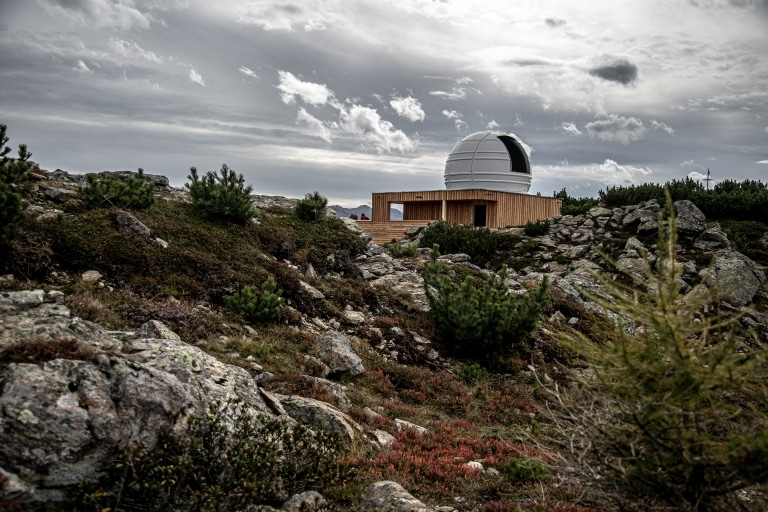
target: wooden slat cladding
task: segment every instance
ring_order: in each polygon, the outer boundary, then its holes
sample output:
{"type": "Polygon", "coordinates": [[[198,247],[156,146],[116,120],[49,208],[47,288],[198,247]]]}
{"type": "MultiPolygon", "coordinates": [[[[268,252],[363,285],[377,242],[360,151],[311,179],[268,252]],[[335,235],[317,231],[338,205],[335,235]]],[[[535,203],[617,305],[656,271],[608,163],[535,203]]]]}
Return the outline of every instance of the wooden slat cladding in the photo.
{"type": "Polygon", "coordinates": [[[358,225],[368,233],[376,244],[381,245],[385,245],[394,241],[399,240],[405,237],[405,232],[409,227],[417,225],[426,226],[426,222],[391,221],[385,222],[361,221],[357,220],[358,225]]]}
{"type": "Polygon", "coordinates": [[[475,190],[446,190],[411,192],[374,193],[372,197],[372,217],[374,221],[382,222],[389,221],[389,208],[391,204],[402,204],[404,209],[404,221],[426,221],[443,219],[452,223],[471,225],[475,222],[475,205],[486,205],[486,226],[493,228],[523,225],[527,222],[541,220],[560,215],[561,200],[555,198],[513,193],[473,189],[475,190]]]}

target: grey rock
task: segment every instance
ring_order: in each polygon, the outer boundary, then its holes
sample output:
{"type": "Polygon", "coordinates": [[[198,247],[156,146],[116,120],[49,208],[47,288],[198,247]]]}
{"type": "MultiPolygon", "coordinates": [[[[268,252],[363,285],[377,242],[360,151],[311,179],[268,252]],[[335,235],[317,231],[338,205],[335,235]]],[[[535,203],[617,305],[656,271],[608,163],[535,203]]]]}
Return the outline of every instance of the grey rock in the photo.
{"type": "Polygon", "coordinates": [[[325,299],[325,295],[314,287],[303,281],[299,281],[300,286],[305,294],[307,294],[310,298],[319,300],[320,299],[325,299]]]}
{"type": "Polygon", "coordinates": [[[440,256],[439,260],[444,261],[455,263],[467,262],[471,260],[471,258],[469,255],[462,253],[453,254],[443,255],[440,256]]]}
{"type": "Polygon", "coordinates": [[[159,238],[155,237],[150,239],[149,242],[154,246],[164,250],[168,248],[169,244],[165,241],[159,238]]]}
{"type": "Polygon", "coordinates": [[[341,411],[346,412],[351,408],[351,402],[346,394],[346,388],[340,384],[331,381],[324,378],[315,377],[306,375],[301,375],[298,380],[306,383],[315,388],[321,389],[333,397],[334,403],[341,411]]]}
{"type": "Polygon", "coordinates": [[[150,320],[142,325],[135,333],[135,338],[150,338],[170,340],[181,341],[180,336],[174,332],[164,324],[157,320],[150,320]]]}
{"type": "Polygon", "coordinates": [[[315,338],[313,345],[313,349],[321,359],[329,366],[331,373],[336,375],[347,374],[354,377],[365,372],[362,361],[358,355],[352,350],[350,341],[347,337],[340,333],[335,331],[330,331],[315,338]]]}
{"type": "Polygon", "coordinates": [[[145,239],[149,240],[151,236],[151,232],[149,228],[140,221],[132,214],[125,211],[120,210],[115,213],[115,218],[118,225],[118,231],[124,234],[131,235],[135,235],[145,239]]]}
{"type": "Polygon", "coordinates": [[[335,407],[325,402],[309,398],[293,395],[289,396],[274,394],[290,417],[299,422],[315,430],[339,434],[344,444],[350,444],[362,435],[362,428],[348,416],[335,407]]]}
{"type": "Polygon", "coordinates": [[[411,429],[417,431],[421,435],[425,435],[429,433],[428,429],[424,427],[418,425],[404,420],[399,419],[395,419],[394,422],[397,428],[401,431],[405,429],[411,429]]]}
{"type": "Polygon", "coordinates": [[[294,495],[282,505],[281,510],[287,512],[313,512],[326,505],[326,500],[321,494],[316,491],[307,491],[294,495]]]}
{"type": "Polygon", "coordinates": [[[706,219],[704,215],[696,205],[690,201],[686,200],[679,200],[674,203],[674,207],[676,214],[676,221],[677,231],[680,236],[695,236],[706,230],[706,219]]]}
{"type": "Polygon", "coordinates": [[[420,234],[425,228],[425,226],[409,226],[405,231],[405,235],[411,238],[412,238],[420,234]]]}
{"type": "Polygon", "coordinates": [[[350,325],[355,325],[355,326],[364,324],[366,321],[365,315],[361,312],[348,310],[344,310],[339,314],[344,322],[350,325]]]}
{"type": "Polygon", "coordinates": [[[722,249],[726,249],[730,248],[730,243],[727,234],[723,232],[719,225],[719,224],[703,231],[693,243],[694,248],[706,252],[713,252],[722,249]]]}
{"type": "Polygon", "coordinates": [[[713,266],[703,271],[705,279],[704,284],[713,289],[725,301],[734,306],[743,306],[751,302],[755,294],[765,280],[765,275],[751,259],[735,251],[729,251],[717,258],[713,266]]]}
{"type": "Polygon", "coordinates": [[[364,510],[375,511],[398,512],[432,512],[430,508],[407,492],[401,485],[396,482],[390,481],[379,481],[368,486],[364,491],[361,497],[360,507],[364,510]]]}
{"type": "Polygon", "coordinates": [[[601,207],[594,207],[587,212],[587,215],[594,218],[606,217],[610,218],[613,214],[613,210],[608,209],[601,207]]]}
{"type": "Polygon", "coordinates": [[[54,187],[46,187],[42,189],[44,195],[48,198],[54,201],[61,203],[65,203],[70,200],[77,198],[78,194],[77,191],[69,189],[54,187]]]}

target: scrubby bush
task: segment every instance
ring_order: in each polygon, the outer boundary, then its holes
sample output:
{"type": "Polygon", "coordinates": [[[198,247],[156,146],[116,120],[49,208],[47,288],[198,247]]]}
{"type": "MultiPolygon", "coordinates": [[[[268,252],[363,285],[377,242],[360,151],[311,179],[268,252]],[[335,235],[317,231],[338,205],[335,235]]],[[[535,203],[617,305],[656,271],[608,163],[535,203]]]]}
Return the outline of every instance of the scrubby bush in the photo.
{"type": "Polygon", "coordinates": [[[18,148],[18,158],[8,157],[11,148],[5,144],[10,140],[6,135],[7,125],[0,124],[0,160],[0,239],[5,238],[9,228],[19,217],[23,204],[20,186],[30,178],[28,172],[30,165],[27,160],[31,157],[25,144],[20,144],[18,148]]]}
{"type": "Polygon", "coordinates": [[[561,215],[578,215],[583,214],[599,204],[599,200],[595,198],[576,198],[569,196],[565,188],[564,188],[559,192],[554,193],[554,197],[562,200],[561,209],[561,215]]]}
{"type": "Polygon", "coordinates": [[[422,273],[427,297],[431,308],[430,314],[442,339],[449,350],[460,356],[473,356],[491,360],[507,354],[517,348],[522,347],[527,335],[537,326],[540,316],[548,300],[548,279],[544,279],[538,288],[520,297],[510,292],[506,283],[507,275],[506,267],[479,284],[473,276],[467,276],[461,284],[455,284],[446,272],[443,264],[438,261],[439,251],[434,247],[422,273]]]}
{"type": "Polygon", "coordinates": [[[435,245],[439,246],[440,251],[444,254],[464,253],[470,256],[475,264],[483,266],[493,258],[499,245],[499,234],[486,227],[479,228],[440,221],[429,226],[424,231],[419,246],[423,248],[431,248],[435,245]]]}
{"type": "Polygon", "coordinates": [[[251,201],[252,186],[245,184],[245,180],[242,174],[238,175],[235,171],[224,164],[219,171],[218,176],[214,171],[209,171],[200,178],[195,167],[190,167],[190,175],[186,178],[191,181],[184,186],[189,189],[191,200],[202,216],[209,219],[226,221],[243,224],[256,216],[256,211],[253,207],[251,201]]]}
{"type": "Polygon", "coordinates": [[[230,296],[225,296],[224,300],[227,307],[236,313],[242,315],[248,321],[255,323],[259,323],[271,321],[275,319],[279,316],[280,306],[283,301],[282,296],[282,291],[278,290],[274,279],[270,276],[262,285],[260,290],[252,286],[243,287],[240,292],[230,296]]]}
{"type": "Polygon", "coordinates": [[[545,235],[548,231],[550,227],[550,221],[547,219],[543,220],[538,220],[534,222],[529,221],[525,224],[524,229],[525,234],[529,236],[540,236],[545,235]]]}
{"type": "Polygon", "coordinates": [[[407,244],[405,245],[397,243],[393,243],[385,246],[390,255],[395,258],[412,257],[417,254],[418,246],[416,243],[407,244]]]}
{"type": "Polygon", "coordinates": [[[78,191],[86,204],[92,208],[101,207],[121,207],[146,210],[154,203],[154,183],[146,182],[143,169],[139,168],[137,174],[125,180],[113,174],[107,174],[100,178],[95,174],[86,175],[87,183],[78,191]]]}
{"type": "Polygon", "coordinates": [[[465,364],[461,364],[460,375],[461,379],[468,385],[476,384],[484,380],[488,377],[488,371],[480,365],[475,363],[469,365],[465,364]]]}
{"type": "Polygon", "coordinates": [[[542,466],[540,462],[533,460],[521,460],[518,458],[514,457],[501,467],[501,471],[511,483],[535,481],[534,482],[546,481],[549,477],[549,471],[542,466]]]}
{"type": "Polygon", "coordinates": [[[658,268],[646,271],[647,286],[639,290],[624,287],[604,275],[596,275],[608,296],[591,298],[620,320],[616,333],[593,340],[578,332],[565,340],[568,347],[589,363],[589,371],[580,373],[573,388],[544,387],[552,395],[554,409],[547,415],[555,434],[551,439],[561,446],[560,461],[570,476],[591,487],[601,505],[611,500],[622,510],[672,509],[677,510],[737,510],[742,497],[738,491],[768,482],[768,415],[765,409],[765,374],[768,361],[765,350],[753,338],[748,345],[737,333],[739,317],[700,313],[717,302],[717,297],[704,295],[680,301],[682,265],[676,262],[675,215],[669,217],[669,231],[660,225],[658,268]]]}
{"type": "Polygon", "coordinates": [[[145,454],[122,452],[99,481],[82,487],[61,510],[158,510],[203,512],[245,510],[257,505],[279,505],[294,493],[343,485],[352,475],[350,468],[339,461],[345,451],[337,435],[322,431],[314,432],[300,424],[291,424],[275,419],[254,419],[244,414],[237,421],[235,431],[230,434],[217,413],[209,413],[205,417],[191,419],[188,432],[178,434],[162,431],[153,450],[145,454]]]}
{"type": "Polygon", "coordinates": [[[325,218],[326,214],[325,208],[326,208],[328,200],[317,191],[306,194],[304,199],[298,200],[295,207],[295,214],[301,219],[307,221],[317,221],[325,218]]]}

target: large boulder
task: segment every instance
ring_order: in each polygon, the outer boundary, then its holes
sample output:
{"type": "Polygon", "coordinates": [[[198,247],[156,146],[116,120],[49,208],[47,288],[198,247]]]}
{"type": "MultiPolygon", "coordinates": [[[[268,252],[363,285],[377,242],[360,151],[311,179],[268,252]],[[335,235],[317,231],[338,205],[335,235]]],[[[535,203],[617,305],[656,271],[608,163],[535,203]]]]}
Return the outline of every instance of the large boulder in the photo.
{"type": "Polygon", "coordinates": [[[289,396],[274,394],[272,395],[277,398],[288,415],[295,420],[317,431],[337,433],[344,444],[349,445],[356,439],[362,436],[362,428],[348,416],[332,405],[315,399],[293,395],[289,396]]]}
{"type": "Polygon", "coordinates": [[[347,374],[353,377],[357,376],[365,372],[361,359],[352,349],[350,340],[342,334],[336,331],[330,331],[318,336],[313,343],[313,349],[321,360],[327,364],[332,375],[340,375],[347,374]]]}
{"type": "Polygon", "coordinates": [[[680,236],[696,236],[707,229],[705,216],[697,206],[692,202],[688,200],[680,200],[673,203],[676,214],[676,221],[677,231],[680,236]]]}
{"type": "Polygon", "coordinates": [[[145,451],[153,448],[162,431],[183,432],[190,417],[217,410],[228,428],[233,429],[241,413],[259,416],[273,416],[249,373],[244,369],[222,363],[198,349],[183,342],[164,326],[153,323],[137,331],[138,336],[161,335],[165,338],[132,338],[128,333],[108,333],[96,325],[77,318],[61,303],[61,294],[40,291],[0,293],[0,295],[0,403],[0,471],[15,476],[10,480],[34,491],[33,498],[39,500],[60,500],[66,487],[94,479],[111,462],[114,451],[127,448],[145,451]]]}
{"type": "Polygon", "coordinates": [[[707,286],[715,291],[720,298],[734,306],[743,306],[751,302],[755,294],[765,280],[765,275],[749,257],[735,251],[728,251],[716,258],[714,264],[703,272],[704,281],[707,286]]]}
{"type": "Polygon", "coordinates": [[[428,507],[405,490],[399,483],[391,481],[379,481],[368,486],[363,492],[360,505],[363,510],[370,511],[405,512],[431,512],[432,509],[428,507]]]}

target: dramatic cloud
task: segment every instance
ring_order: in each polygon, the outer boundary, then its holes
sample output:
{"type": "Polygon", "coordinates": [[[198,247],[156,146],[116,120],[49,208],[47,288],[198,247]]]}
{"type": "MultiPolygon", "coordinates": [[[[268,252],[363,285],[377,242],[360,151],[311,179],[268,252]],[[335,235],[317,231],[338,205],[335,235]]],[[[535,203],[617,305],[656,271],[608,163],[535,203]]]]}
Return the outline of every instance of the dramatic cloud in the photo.
{"type": "Polygon", "coordinates": [[[285,31],[292,32],[298,29],[307,32],[326,30],[329,23],[337,18],[330,14],[326,5],[316,1],[310,1],[298,3],[278,3],[270,1],[261,1],[257,0],[240,7],[238,11],[238,21],[242,23],[256,25],[268,31],[285,31]]]}
{"type": "Polygon", "coordinates": [[[590,138],[595,138],[599,140],[611,142],[619,142],[625,145],[643,138],[645,134],[646,130],[641,120],[633,117],[627,118],[613,114],[606,119],[597,120],[584,125],[590,138]]]}
{"type": "Polygon", "coordinates": [[[318,137],[330,143],[334,140],[333,139],[329,128],[321,121],[307,112],[303,107],[300,107],[297,117],[297,124],[308,126],[308,133],[312,136],[318,137]]]}
{"type": "Polygon", "coordinates": [[[563,122],[561,126],[562,130],[566,133],[570,135],[577,136],[582,135],[582,133],[573,122],[563,122]]]}
{"type": "Polygon", "coordinates": [[[126,31],[136,28],[147,29],[156,18],[151,11],[174,9],[186,7],[186,2],[154,0],[39,0],[46,9],[54,16],[68,19],[82,26],[99,29],[104,28],[126,31]]]}
{"type": "Polygon", "coordinates": [[[397,114],[413,122],[420,121],[424,121],[426,115],[419,101],[411,96],[406,98],[398,97],[393,98],[390,102],[390,104],[397,114]]]}
{"type": "Polygon", "coordinates": [[[193,82],[205,87],[206,85],[201,75],[196,69],[192,68],[190,68],[189,73],[189,79],[193,82]]]}
{"type": "Polygon", "coordinates": [[[258,80],[259,76],[251,69],[245,66],[241,66],[238,70],[239,72],[248,77],[258,80]]]}
{"type": "Polygon", "coordinates": [[[689,178],[696,180],[701,180],[706,178],[706,175],[696,171],[692,171],[686,176],[689,178]]]}
{"type": "Polygon", "coordinates": [[[277,87],[281,92],[281,99],[286,104],[294,104],[296,96],[300,97],[305,102],[314,105],[321,105],[328,104],[334,97],[334,93],[326,85],[302,81],[288,71],[278,71],[280,81],[277,87]]]}
{"type": "Polygon", "coordinates": [[[651,120],[651,128],[654,129],[660,129],[666,132],[672,136],[675,132],[676,131],[665,123],[654,120],[651,120]]]}
{"type": "Polygon", "coordinates": [[[416,145],[405,133],[400,130],[395,129],[392,123],[382,119],[376,110],[358,105],[354,105],[347,109],[342,110],[340,114],[340,127],[348,133],[362,136],[363,140],[375,147],[378,152],[389,152],[394,149],[402,152],[406,152],[414,149],[416,145]]]}
{"type": "Polygon", "coordinates": [[[121,56],[128,59],[137,60],[144,60],[152,63],[159,64],[163,62],[163,59],[153,52],[144,49],[136,43],[129,41],[113,37],[108,42],[108,47],[121,56]]]}
{"type": "Polygon", "coordinates": [[[545,21],[546,25],[550,27],[558,27],[562,26],[566,24],[566,21],[562,19],[554,18],[546,18],[545,21]]]}
{"type": "Polygon", "coordinates": [[[611,62],[594,67],[588,70],[589,74],[610,81],[620,83],[624,85],[628,85],[633,83],[637,80],[639,73],[638,66],[625,59],[616,59],[611,62]]]}
{"type": "Polygon", "coordinates": [[[449,119],[459,119],[463,117],[463,115],[458,112],[454,110],[442,110],[442,114],[449,119]]]}

